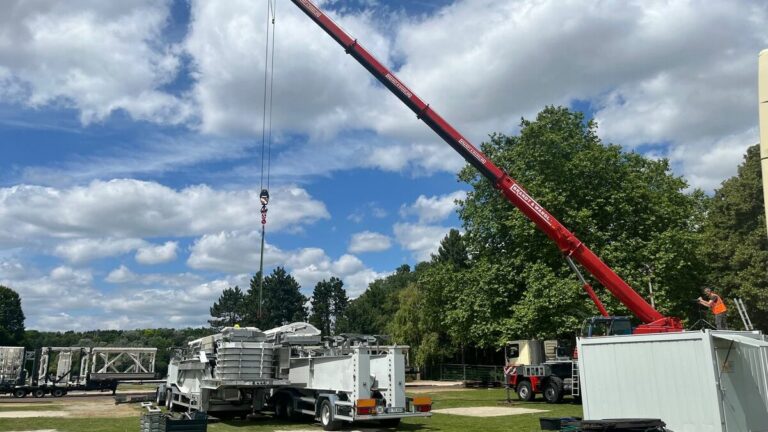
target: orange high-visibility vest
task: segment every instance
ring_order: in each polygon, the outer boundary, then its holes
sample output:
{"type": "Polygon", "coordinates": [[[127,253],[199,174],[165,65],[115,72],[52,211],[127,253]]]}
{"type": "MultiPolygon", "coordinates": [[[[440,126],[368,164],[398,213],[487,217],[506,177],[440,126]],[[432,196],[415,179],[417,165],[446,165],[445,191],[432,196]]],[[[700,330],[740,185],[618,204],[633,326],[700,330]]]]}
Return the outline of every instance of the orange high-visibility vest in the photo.
{"type": "Polygon", "coordinates": [[[714,304],[711,307],[713,314],[718,315],[726,312],[727,308],[721,297],[715,293],[711,293],[717,298],[714,300],[714,304]]]}

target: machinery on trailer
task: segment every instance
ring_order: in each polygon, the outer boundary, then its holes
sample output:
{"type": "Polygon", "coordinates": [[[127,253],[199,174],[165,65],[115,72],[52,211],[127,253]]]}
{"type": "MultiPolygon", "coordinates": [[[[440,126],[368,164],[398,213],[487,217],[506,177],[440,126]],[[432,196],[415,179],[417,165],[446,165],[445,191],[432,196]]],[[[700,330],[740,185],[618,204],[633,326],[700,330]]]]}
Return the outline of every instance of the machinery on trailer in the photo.
{"type": "Polygon", "coordinates": [[[263,332],[254,327],[240,328],[226,327],[220,333],[190,342],[189,348],[170,361],[167,382],[158,388],[158,403],[165,403],[168,408],[207,412],[215,416],[229,416],[268,411],[280,418],[298,418],[306,414],[320,421],[326,430],[334,430],[344,422],[377,421],[388,426],[396,426],[402,418],[431,416],[431,398],[408,398],[405,393],[405,354],[408,347],[381,345],[376,337],[360,335],[341,335],[324,341],[316,328],[306,323],[294,323],[263,332]]]}
{"type": "Polygon", "coordinates": [[[269,395],[267,391],[277,385],[288,383],[274,377],[275,344],[267,340],[267,336],[255,327],[226,327],[219,333],[189,342],[187,348],[176,353],[168,365],[168,375],[165,383],[157,388],[157,404],[164,403],[170,410],[181,409],[191,411],[200,411],[218,415],[233,415],[262,410],[269,395]]]}
{"type": "Polygon", "coordinates": [[[110,391],[115,392],[119,383],[151,380],[155,378],[155,364],[156,348],[122,347],[47,347],[37,350],[27,350],[22,347],[0,347],[0,394],[11,394],[18,398],[22,398],[30,394],[39,398],[49,394],[55,397],[61,397],[72,391],[110,391]]]}

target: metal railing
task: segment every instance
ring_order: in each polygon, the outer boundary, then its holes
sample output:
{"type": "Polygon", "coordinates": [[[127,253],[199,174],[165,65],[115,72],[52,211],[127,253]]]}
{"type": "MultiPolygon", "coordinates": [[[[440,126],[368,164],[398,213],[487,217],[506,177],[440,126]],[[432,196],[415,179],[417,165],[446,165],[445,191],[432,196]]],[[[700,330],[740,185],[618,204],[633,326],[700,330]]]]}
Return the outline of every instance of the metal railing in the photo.
{"type": "Polygon", "coordinates": [[[504,376],[503,367],[500,365],[480,365],[458,364],[441,364],[439,367],[439,375],[438,379],[442,381],[472,381],[486,383],[504,383],[504,376]]]}

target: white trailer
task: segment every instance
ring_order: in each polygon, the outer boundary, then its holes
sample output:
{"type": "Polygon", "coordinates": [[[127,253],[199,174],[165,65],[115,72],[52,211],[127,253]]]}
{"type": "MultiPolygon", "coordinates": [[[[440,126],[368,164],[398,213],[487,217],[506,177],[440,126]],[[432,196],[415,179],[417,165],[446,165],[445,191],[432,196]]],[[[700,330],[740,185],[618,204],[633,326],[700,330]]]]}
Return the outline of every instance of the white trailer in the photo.
{"type": "Polygon", "coordinates": [[[584,417],[591,420],[615,418],[658,418],[666,422],[668,429],[675,432],[768,432],[768,344],[760,332],[705,331],[585,338],[578,339],[579,364],[584,417]]]}
{"type": "Polygon", "coordinates": [[[405,357],[408,347],[379,345],[376,337],[357,335],[341,335],[322,342],[319,330],[307,323],[294,323],[263,332],[255,328],[225,328],[221,333],[191,342],[186,355],[171,360],[167,383],[158,389],[158,403],[165,401],[167,406],[208,412],[215,416],[241,415],[253,412],[272,412],[276,417],[297,419],[306,414],[320,421],[325,430],[336,430],[343,422],[376,421],[389,427],[398,425],[402,418],[431,416],[431,399],[424,397],[408,398],[405,393],[405,357]],[[226,375],[220,369],[223,350],[233,334],[240,334],[243,338],[238,346],[229,346],[228,358],[239,358],[226,375]],[[265,354],[242,351],[257,348],[265,354]],[[246,381],[238,373],[252,373],[246,381]]]}
{"type": "Polygon", "coordinates": [[[386,427],[396,427],[403,418],[418,417],[427,417],[431,415],[431,399],[426,397],[407,398],[405,391],[405,361],[407,346],[379,345],[376,337],[359,335],[340,335],[319,346],[319,340],[300,343],[293,341],[284,345],[281,351],[281,373],[286,373],[291,385],[274,389],[270,403],[278,417],[293,418],[303,415],[308,415],[320,421],[325,430],[336,430],[345,422],[362,422],[375,421],[386,427]]]}

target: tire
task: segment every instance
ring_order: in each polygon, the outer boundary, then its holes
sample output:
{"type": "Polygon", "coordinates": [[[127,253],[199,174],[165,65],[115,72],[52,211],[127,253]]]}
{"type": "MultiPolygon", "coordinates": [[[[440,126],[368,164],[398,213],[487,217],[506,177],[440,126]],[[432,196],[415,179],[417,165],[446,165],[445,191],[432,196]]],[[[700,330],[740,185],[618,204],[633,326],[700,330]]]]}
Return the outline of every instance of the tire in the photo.
{"type": "Polygon", "coordinates": [[[160,388],[158,387],[156,391],[156,400],[155,402],[158,407],[163,403],[164,403],[162,396],[165,393],[161,392],[160,388]]]}
{"type": "Polygon", "coordinates": [[[285,419],[288,417],[287,412],[287,397],[283,395],[279,395],[275,400],[274,405],[274,409],[275,417],[279,419],[285,419]]]}
{"type": "Polygon", "coordinates": [[[517,386],[517,392],[519,399],[526,402],[532,402],[535,398],[535,394],[532,387],[531,382],[526,380],[521,382],[517,386]]]}
{"type": "Polygon", "coordinates": [[[552,376],[545,383],[542,391],[546,402],[552,404],[557,403],[561,403],[564,395],[563,392],[563,381],[560,377],[552,376]]]}
{"type": "Polygon", "coordinates": [[[172,405],[173,396],[172,391],[171,389],[167,389],[165,395],[165,407],[170,411],[171,411],[172,405]]]}
{"type": "Polygon", "coordinates": [[[63,389],[57,388],[55,388],[51,390],[51,395],[54,397],[63,397],[66,393],[63,389]]]}
{"type": "Polygon", "coordinates": [[[27,393],[27,390],[22,388],[18,388],[13,391],[13,396],[16,398],[22,398],[26,397],[27,393]]]}
{"type": "Polygon", "coordinates": [[[338,430],[341,426],[341,421],[335,420],[333,412],[333,406],[329,400],[327,399],[322,401],[320,409],[320,421],[325,431],[334,431],[338,430]]]}
{"type": "Polygon", "coordinates": [[[46,394],[46,393],[45,389],[39,388],[38,388],[33,391],[33,396],[36,398],[43,398],[46,394]]]}
{"type": "Polygon", "coordinates": [[[295,421],[300,419],[301,413],[297,409],[292,396],[286,396],[286,417],[288,420],[295,421]]]}
{"type": "Polygon", "coordinates": [[[401,420],[400,418],[396,418],[394,419],[390,419],[380,420],[379,422],[382,427],[389,428],[395,428],[399,427],[401,420]]]}

